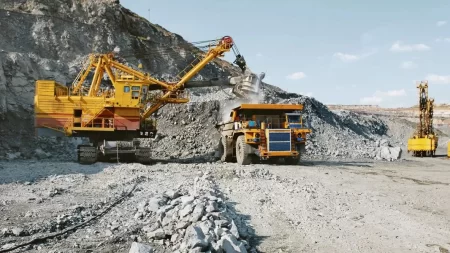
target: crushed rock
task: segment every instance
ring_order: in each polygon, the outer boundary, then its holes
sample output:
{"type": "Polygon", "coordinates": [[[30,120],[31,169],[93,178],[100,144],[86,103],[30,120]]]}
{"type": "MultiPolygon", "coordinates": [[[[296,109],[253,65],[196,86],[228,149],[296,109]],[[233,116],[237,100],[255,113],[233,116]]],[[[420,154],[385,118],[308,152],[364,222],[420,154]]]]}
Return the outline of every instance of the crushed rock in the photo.
{"type": "MultiPolygon", "coordinates": [[[[177,189],[164,192],[159,196],[150,198],[155,202],[158,200],[159,205],[158,209],[154,209],[142,208],[141,204],[136,213],[135,218],[146,224],[151,224],[153,225],[144,226],[141,231],[143,243],[150,245],[156,249],[167,250],[180,253],[185,252],[254,252],[249,242],[254,234],[254,232],[248,221],[239,216],[229,203],[227,203],[222,194],[218,189],[213,178],[210,173],[206,172],[195,178],[193,188],[188,192],[181,192],[177,189]]],[[[132,248],[137,246],[132,244],[132,248]]]]}

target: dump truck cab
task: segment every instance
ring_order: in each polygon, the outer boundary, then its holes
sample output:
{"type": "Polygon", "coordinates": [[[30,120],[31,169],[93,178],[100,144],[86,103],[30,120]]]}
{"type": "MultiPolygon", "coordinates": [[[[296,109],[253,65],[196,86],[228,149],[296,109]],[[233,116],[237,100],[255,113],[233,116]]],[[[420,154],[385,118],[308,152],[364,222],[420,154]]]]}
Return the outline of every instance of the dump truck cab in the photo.
{"type": "Polygon", "coordinates": [[[230,114],[230,120],[217,126],[221,134],[221,139],[219,143],[219,151],[221,154],[221,160],[227,162],[236,161],[240,164],[249,164],[253,161],[263,160],[267,160],[271,158],[283,158],[285,164],[296,164],[299,162],[301,153],[305,152],[306,134],[312,131],[305,126],[302,115],[303,105],[275,104],[241,104],[240,106],[233,109],[230,114]]]}

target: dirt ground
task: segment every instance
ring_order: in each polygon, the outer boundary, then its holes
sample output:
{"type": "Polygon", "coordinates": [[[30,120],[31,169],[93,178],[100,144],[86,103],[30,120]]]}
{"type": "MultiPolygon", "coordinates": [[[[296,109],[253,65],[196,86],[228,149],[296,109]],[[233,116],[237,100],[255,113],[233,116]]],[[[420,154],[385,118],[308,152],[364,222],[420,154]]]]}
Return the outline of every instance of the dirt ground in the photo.
{"type": "Polygon", "coordinates": [[[129,191],[136,182],[141,182],[134,193],[98,220],[68,235],[13,252],[127,252],[140,224],[133,216],[140,202],[159,192],[175,188],[179,185],[189,188],[200,171],[210,171],[219,187],[241,216],[247,218],[256,232],[252,243],[261,252],[449,252],[450,246],[450,161],[443,157],[429,158],[414,158],[407,156],[404,160],[397,162],[319,161],[304,161],[301,166],[256,165],[242,166],[218,163],[206,164],[180,164],[174,163],[150,165],[130,164],[109,164],[101,163],[85,166],[70,162],[42,162],[36,161],[0,162],[0,249],[6,244],[23,242],[79,223],[80,216],[86,219],[101,211],[124,192],[129,191]],[[14,228],[17,235],[5,232],[14,228]]]}

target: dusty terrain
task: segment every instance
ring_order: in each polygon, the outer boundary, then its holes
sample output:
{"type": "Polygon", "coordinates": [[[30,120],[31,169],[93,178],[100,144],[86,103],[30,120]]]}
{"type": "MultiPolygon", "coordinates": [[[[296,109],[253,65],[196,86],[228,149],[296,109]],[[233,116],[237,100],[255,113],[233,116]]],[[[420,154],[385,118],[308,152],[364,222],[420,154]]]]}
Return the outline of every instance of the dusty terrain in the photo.
{"type": "MultiPolygon", "coordinates": [[[[149,245],[157,252],[197,252],[233,246],[236,252],[448,252],[450,248],[450,161],[442,157],[449,134],[449,106],[436,107],[434,125],[439,128],[440,144],[439,157],[419,159],[410,157],[405,151],[406,142],[413,132],[417,118],[415,108],[381,109],[376,107],[326,106],[313,98],[287,92],[265,83],[262,102],[304,104],[304,119],[312,130],[307,141],[307,151],[301,164],[297,166],[256,165],[244,166],[214,162],[219,135],[213,126],[229,114],[229,109],[241,103],[230,94],[230,88],[206,88],[192,91],[191,102],[186,105],[168,105],[160,111],[157,139],[148,141],[155,158],[163,160],[152,165],[101,163],[85,166],[73,163],[76,141],[68,138],[34,138],[33,107],[34,82],[39,79],[52,79],[64,84],[70,83],[80,70],[82,60],[91,52],[109,52],[117,48],[132,67],[141,59],[145,70],[155,77],[170,80],[189,64],[200,50],[181,37],[145,20],[113,0],[78,1],[74,0],[7,0],[0,3],[0,49],[0,251],[4,252],[15,245],[80,226],[72,231],[18,249],[13,252],[129,252],[133,241],[149,245]]],[[[219,59],[206,67],[196,78],[205,79],[228,76],[236,72],[236,67],[219,59]]]]}
{"type": "MultiPolygon", "coordinates": [[[[139,228],[142,222],[134,218],[138,204],[154,195],[178,187],[189,189],[197,176],[209,172],[229,204],[234,207],[241,218],[249,221],[254,230],[250,242],[261,252],[447,252],[450,247],[450,201],[447,197],[450,193],[450,161],[441,157],[418,159],[409,157],[400,162],[305,161],[299,166],[254,165],[250,166],[217,163],[189,164],[170,163],[145,166],[138,164],[111,164],[99,163],[89,166],[81,166],[71,162],[1,162],[0,197],[0,231],[7,233],[0,238],[0,245],[23,242],[34,236],[45,234],[79,223],[73,210],[80,209],[85,217],[101,211],[123,192],[129,191],[140,177],[137,190],[103,217],[85,227],[63,237],[27,248],[27,252],[128,252],[132,241],[142,234],[139,228]],[[4,232],[24,229],[17,235],[4,232]]],[[[151,240],[142,235],[140,240],[152,244],[151,240]]],[[[159,252],[172,252],[169,247],[166,251],[161,248],[159,252]]]]}

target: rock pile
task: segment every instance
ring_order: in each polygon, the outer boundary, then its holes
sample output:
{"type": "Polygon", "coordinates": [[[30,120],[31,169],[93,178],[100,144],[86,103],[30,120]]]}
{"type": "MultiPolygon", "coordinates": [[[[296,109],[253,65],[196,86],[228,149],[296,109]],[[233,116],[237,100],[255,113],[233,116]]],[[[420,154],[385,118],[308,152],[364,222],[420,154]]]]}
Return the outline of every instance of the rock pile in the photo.
{"type": "MultiPolygon", "coordinates": [[[[230,203],[226,202],[222,194],[218,191],[210,174],[207,172],[195,179],[194,187],[191,193],[184,192],[179,188],[171,191],[167,191],[162,195],[153,197],[139,204],[138,210],[135,214],[135,218],[149,224],[143,227],[141,232],[147,243],[151,244],[155,249],[163,247],[166,251],[168,248],[172,252],[253,252],[249,242],[254,232],[248,224],[246,220],[242,219],[234,210],[230,203]]],[[[135,250],[139,245],[133,245],[131,252],[140,252],[135,250]]]]}
{"type": "MultiPolygon", "coordinates": [[[[315,99],[300,95],[279,91],[271,86],[266,85],[264,102],[275,103],[304,104],[304,110],[303,119],[312,130],[308,137],[305,157],[323,159],[333,158],[342,159],[374,159],[395,160],[400,158],[401,152],[400,143],[389,135],[389,130],[393,123],[386,124],[383,118],[370,115],[361,115],[346,111],[331,111],[324,105],[315,99]],[[390,140],[393,144],[389,150],[379,145],[383,139],[390,140]]],[[[218,122],[229,120],[229,113],[232,108],[237,106],[244,101],[230,100],[219,100],[222,92],[217,90],[216,93],[209,93],[209,97],[213,97],[218,100],[206,102],[193,102],[187,105],[175,105],[165,108],[161,111],[158,125],[159,133],[155,141],[149,141],[154,150],[154,157],[168,157],[184,159],[190,157],[210,161],[218,144],[219,135],[214,126],[218,122]],[[219,94],[215,98],[214,94],[219,94]]]]}

